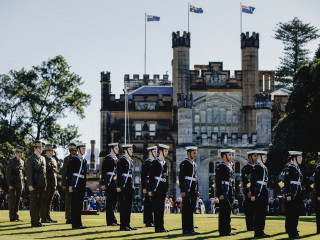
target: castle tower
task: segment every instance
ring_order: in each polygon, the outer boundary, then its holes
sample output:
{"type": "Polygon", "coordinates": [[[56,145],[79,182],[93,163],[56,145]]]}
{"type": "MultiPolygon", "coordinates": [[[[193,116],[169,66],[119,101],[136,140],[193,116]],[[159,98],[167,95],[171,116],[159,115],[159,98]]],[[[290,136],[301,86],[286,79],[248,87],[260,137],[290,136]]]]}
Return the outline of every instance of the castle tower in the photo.
{"type": "Polygon", "coordinates": [[[255,94],[259,92],[258,64],[259,35],[258,33],[253,32],[251,36],[249,36],[249,32],[245,33],[247,34],[241,33],[241,46],[242,68],[242,90],[243,88],[242,97],[242,121],[243,125],[242,130],[250,135],[256,132],[256,121],[255,98],[255,94]]]}
{"type": "Polygon", "coordinates": [[[176,107],[178,102],[178,98],[184,98],[189,93],[190,89],[190,77],[189,73],[190,67],[189,53],[190,47],[190,33],[184,32],[182,36],[180,36],[180,32],[178,30],[177,33],[173,32],[172,35],[173,60],[172,62],[173,90],[173,106],[176,107]]]}
{"type": "Polygon", "coordinates": [[[95,142],[96,144],[95,140],[91,140],[90,142],[91,144],[91,148],[90,163],[90,170],[95,170],[96,166],[95,159],[95,142]]]}
{"type": "Polygon", "coordinates": [[[257,134],[257,146],[262,147],[268,147],[271,142],[271,109],[272,105],[271,100],[271,94],[269,93],[263,92],[265,93],[260,93],[255,95],[256,120],[257,134]]]}
{"type": "Polygon", "coordinates": [[[110,115],[108,111],[110,111],[110,99],[111,89],[110,72],[101,72],[101,81],[100,79],[101,87],[101,97],[100,122],[100,147],[101,151],[105,150],[107,146],[108,141],[107,136],[109,136],[109,134],[107,134],[108,128],[108,121],[107,120],[109,116],[110,115]]]}

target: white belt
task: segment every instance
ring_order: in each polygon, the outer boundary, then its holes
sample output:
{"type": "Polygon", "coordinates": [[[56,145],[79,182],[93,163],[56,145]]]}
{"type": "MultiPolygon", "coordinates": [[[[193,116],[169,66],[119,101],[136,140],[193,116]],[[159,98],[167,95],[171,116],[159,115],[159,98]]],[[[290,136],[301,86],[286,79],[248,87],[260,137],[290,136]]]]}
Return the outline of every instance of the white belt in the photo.
{"type": "Polygon", "coordinates": [[[230,182],[228,181],[222,181],[221,183],[226,185],[230,185],[230,182]]]}
{"type": "Polygon", "coordinates": [[[290,181],[290,184],[300,185],[300,181],[290,181]]]}
{"type": "Polygon", "coordinates": [[[112,176],[116,174],[113,172],[106,172],[106,175],[111,175],[112,176]]]}
{"type": "Polygon", "coordinates": [[[73,176],[76,176],[80,178],[84,178],[84,175],[79,174],[77,173],[73,173],[73,176]]]}
{"type": "Polygon", "coordinates": [[[197,179],[192,177],[186,176],[185,175],[185,179],[188,180],[192,181],[196,181],[197,179]]]}
{"type": "Polygon", "coordinates": [[[122,176],[127,177],[128,177],[132,178],[132,174],[127,174],[123,173],[122,176]]]}
{"type": "Polygon", "coordinates": [[[256,183],[263,185],[265,185],[266,187],[267,183],[263,181],[256,181],[256,183]]]}
{"type": "Polygon", "coordinates": [[[154,177],[155,179],[162,182],[166,182],[166,178],[156,177],[154,177]]]}

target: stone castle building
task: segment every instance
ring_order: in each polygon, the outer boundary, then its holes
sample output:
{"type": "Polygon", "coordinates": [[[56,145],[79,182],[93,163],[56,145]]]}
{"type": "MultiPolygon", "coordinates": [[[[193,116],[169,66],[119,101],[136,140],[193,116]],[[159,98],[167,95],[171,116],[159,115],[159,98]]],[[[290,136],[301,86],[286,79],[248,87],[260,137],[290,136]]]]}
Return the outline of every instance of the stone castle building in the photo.
{"type": "MultiPolygon", "coordinates": [[[[190,68],[190,56],[191,40],[190,33],[173,32],[172,37],[173,58],[172,63],[172,82],[167,75],[153,75],[152,79],[149,74],[142,75],[124,76],[124,83],[128,91],[127,101],[124,93],[117,98],[112,94],[110,72],[101,72],[101,115],[100,164],[106,155],[105,151],[108,143],[113,142],[125,143],[125,103],[128,103],[127,120],[127,142],[134,144],[134,172],[135,194],[142,197],[142,190],[140,186],[140,174],[142,162],[146,157],[146,147],[160,143],[170,145],[170,153],[167,159],[169,170],[169,196],[177,197],[180,193],[178,183],[179,165],[186,155],[184,147],[190,145],[198,145],[198,155],[197,160],[199,185],[201,197],[206,200],[215,195],[214,174],[216,164],[220,159],[218,149],[223,148],[232,148],[236,150],[236,154],[234,167],[236,175],[240,175],[240,171],[247,161],[247,150],[267,148],[271,141],[272,118],[273,114],[271,97],[274,90],[274,71],[265,71],[259,70],[259,34],[241,33],[241,70],[235,71],[232,78],[229,70],[223,69],[223,62],[211,62],[190,68]]],[[[281,112],[278,105],[282,98],[275,94],[273,99],[277,99],[277,118],[281,112]]],[[[237,183],[237,193],[239,193],[238,181],[237,183]]]]}

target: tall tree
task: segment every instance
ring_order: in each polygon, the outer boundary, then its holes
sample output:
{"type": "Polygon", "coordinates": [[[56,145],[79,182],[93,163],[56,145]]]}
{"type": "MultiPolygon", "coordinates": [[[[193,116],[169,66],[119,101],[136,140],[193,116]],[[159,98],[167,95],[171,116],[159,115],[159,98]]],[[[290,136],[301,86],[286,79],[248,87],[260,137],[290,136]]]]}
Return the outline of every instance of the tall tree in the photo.
{"type": "Polygon", "coordinates": [[[317,49],[315,53],[314,59],[318,58],[319,60],[320,58],[320,44],[319,44],[317,49]]]}
{"type": "MultiPolygon", "coordinates": [[[[306,180],[312,173],[317,157],[317,153],[320,149],[320,143],[319,139],[320,135],[320,110],[320,59],[315,59],[314,61],[300,68],[295,75],[293,83],[293,90],[286,105],[285,112],[285,117],[279,121],[274,130],[274,136],[272,144],[270,148],[270,172],[279,173],[283,167],[287,159],[288,150],[296,150],[304,152],[304,159],[302,167],[306,180]]],[[[308,181],[304,181],[304,187],[308,189],[308,181]]]]}
{"type": "Polygon", "coordinates": [[[284,45],[284,57],[280,58],[281,60],[280,65],[277,69],[276,74],[276,87],[278,88],[285,87],[292,90],[292,85],[293,77],[294,73],[302,66],[308,62],[309,58],[308,59],[309,50],[305,48],[306,44],[312,40],[316,39],[320,36],[316,27],[310,25],[310,23],[305,24],[300,20],[296,17],[294,19],[288,22],[282,23],[283,22],[278,23],[275,32],[274,38],[282,41],[284,45]]]}

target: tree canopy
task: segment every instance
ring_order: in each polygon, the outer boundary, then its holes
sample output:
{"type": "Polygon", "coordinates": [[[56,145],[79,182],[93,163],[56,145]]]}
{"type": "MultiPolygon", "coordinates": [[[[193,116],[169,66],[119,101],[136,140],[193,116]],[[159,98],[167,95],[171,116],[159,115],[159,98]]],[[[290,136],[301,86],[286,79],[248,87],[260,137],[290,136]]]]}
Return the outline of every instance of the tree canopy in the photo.
{"type": "Polygon", "coordinates": [[[309,59],[307,55],[311,52],[306,48],[306,44],[312,40],[316,39],[320,36],[316,27],[310,25],[310,23],[305,24],[300,20],[296,17],[291,21],[283,23],[282,22],[278,23],[275,32],[274,38],[282,41],[284,45],[284,57],[280,58],[281,60],[280,65],[277,69],[276,74],[276,87],[278,88],[285,87],[291,90],[292,86],[293,77],[294,73],[302,66],[307,63],[309,59]]]}

